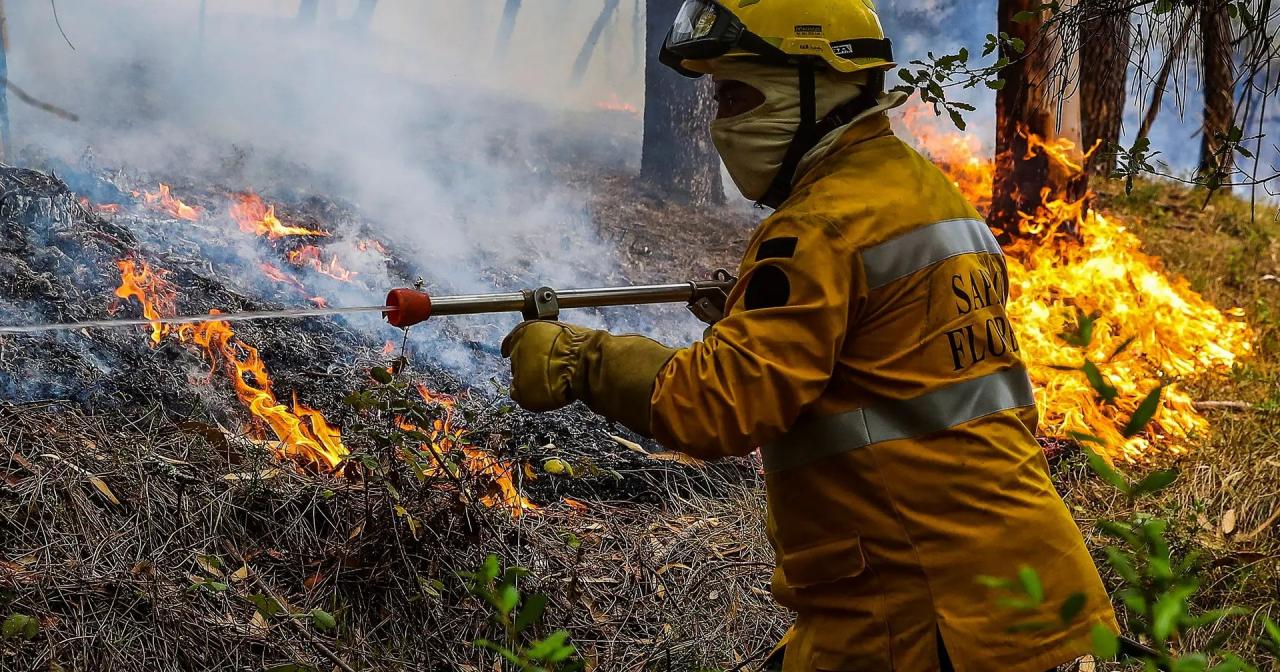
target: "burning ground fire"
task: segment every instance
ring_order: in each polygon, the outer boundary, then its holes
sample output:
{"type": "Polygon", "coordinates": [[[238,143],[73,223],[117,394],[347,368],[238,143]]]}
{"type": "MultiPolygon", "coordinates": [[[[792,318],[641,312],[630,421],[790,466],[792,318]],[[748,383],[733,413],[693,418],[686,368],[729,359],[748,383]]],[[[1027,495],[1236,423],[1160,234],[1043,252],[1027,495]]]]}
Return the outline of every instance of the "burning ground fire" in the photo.
{"type": "MultiPolygon", "coordinates": [[[[197,345],[212,367],[211,374],[223,369],[231,380],[238,398],[256,419],[265,424],[276,437],[272,445],[281,457],[325,471],[338,471],[349,452],[342,439],[340,430],[329,423],[322,413],[299,402],[294,395],[291,408],[279,402],[272,388],[272,380],[256,349],[237,337],[228,322],[213,322],[172,326],[157,321],[151,324],[150,339],[155,346],[171,335],[181,342],[197,345]]],[[[539,508],[520,494],[513,477],[519,470],[514,463],[502,460],[466,442],[464,434],[454,423],[455,398],[418,385],[417,392],[426,403],[440,407],[445,413],[426,434],[429,439],[422,447],[422,453],[435,459],[423,475],[445,475],[441,461],[458,452],[469,472],[489,485],[491,492],[481,495],[480,502],[485,506],[502,508],[517,516],[539,508]]],[[[126,258],[116,262],[121,274],[121,283],[114,293],[120,300],[137,300],[144,318],[156,320],[175,314],[177,290],[167,279],[164,269],[154,269],[140,259],[126,258]]],[[[418,431],[417,427],[400,422],[405,431],[418,431]]]]}
{"type": "MultiPolygon", "coordinates": [[[[1141,252],[1141,242],[1119,219],[1085,207],[1085,200],[1069,202],[1045,192],[1039,212],[1026,214],[1006,251],[1011,294],[1009,310],[1036,390],[1042,433],[1062,438],[1075,431],[1101,437],[1107,445],[1098,447],[1114,460],[1141,462],[1157,451],[1186,453],[1195,437],[1205,435],[1209,423],[1193,408],[1193,400],[1175,382],[1184,377],[1229,370],[1235,361],[1251,352],[1251,332],[1238,310],[1221,312],[1198,295],[1183,278],[1167,275],[1158,259],[1141,252]],[[1151,389],[1168,383],[1161,408],[1144,434],[1126,440],[1118,431],[1151,389]],[[1095,391],[1078,370],[1084,356],[1097,364],[1118,392],[1113,405],[1098,404],[1095,391]],[[1097,316],[1087,354],[1063,341],[1062,334],[1075,331],[1078,313],[1097,316]]],[[[971,137],[939,133],[920,123],[919,108],[912,108],[904,119],[920,147],[942,166],[964,194],[982,209],[991,202],[993,169],[990,161],[978,159],[980,149],[971,137]]],[[[1079,174],[1081,167],[1069,141],[1047,144],[1032,137],[1032,151],[1043,152],[1069,174],[1079,174]]]]}
{"type": "MultiPolygon", "coordinates": [[[[199,346],[215,372],[222,367],[231,379],[238,398],[255,417],[269,426],[276,437],[278,452],[285,457],[309,463],[324,469],[334,469],[348,453],[337,429],[328,424],[322,414],[299,403],[295,397],[292,411],[278,401],[272,389],[272,381],[256,349],[236,337],[227,322],[211,322],[173,327],[156,321],[151,327],[151,341],[158,345],[166,336],[175,335],[182,342],[199,346]]],[[[143,317],[157,319],[175,314],[176,288],[166,279],[164,270],[154,270],[144,262],[134,259],[124,259],[117,262],[122,278],[115,295],[122,300],[135,299],[142,307],[143,317]]]]}
{"type": "Polygon", "coordinates": [[[259,236],[264,236],[271,240],[276,240],[289,236],[310,236],[325,237],[330,236],[328,232],[286,225],[277,218],[274,205],[267,205],[258,195],[251,193],[236,194],[236,201],[230,209],[230,214],[242,231],[259,236]]]}
{"type": "Polygon", "coordinates": [[[141,198],[144,203],[153,208],[167,213],[179,219],[190,221],[198,221],[204,216],[203,208],[188,205],[182,201],[172,196],[170,186],[160,182],[158,191],[154,192],[145,190],[131,192],[135,198],[141,198]]]}

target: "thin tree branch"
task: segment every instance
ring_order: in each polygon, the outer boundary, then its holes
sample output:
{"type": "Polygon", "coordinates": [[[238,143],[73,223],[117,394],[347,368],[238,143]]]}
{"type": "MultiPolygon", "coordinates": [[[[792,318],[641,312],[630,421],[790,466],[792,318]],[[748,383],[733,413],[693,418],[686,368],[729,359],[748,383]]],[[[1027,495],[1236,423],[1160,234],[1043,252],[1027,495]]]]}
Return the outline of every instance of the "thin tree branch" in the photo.
{"type": "Polygon", "coordinates": [[[53,115],[66,120],[75,122],[79,121],[79,116],[76,114],[58,106],[40,100],[31,95],[8,79],[0,78],[0,85],[6,86],[21,101],[31,106],[49,113],[53,115]]]}
{"type": "Polygon", "coordinates": [[[56,24],[62,36],[68,45],[72,50],[76,50],[76,48],[69,39],[60,22],[60,20],[56,6],[56,0],[50,0],[53,16],[56,24]]]}

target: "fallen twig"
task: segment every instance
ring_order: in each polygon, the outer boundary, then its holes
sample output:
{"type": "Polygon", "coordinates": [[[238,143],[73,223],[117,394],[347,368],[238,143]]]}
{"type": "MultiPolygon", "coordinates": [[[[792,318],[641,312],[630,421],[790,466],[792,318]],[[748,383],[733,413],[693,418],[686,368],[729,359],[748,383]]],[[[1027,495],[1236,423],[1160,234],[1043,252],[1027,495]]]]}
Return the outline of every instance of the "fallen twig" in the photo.
{"type": "Polygon", "coordinates": [[[1211,410],[1222,410],[1245,411],[1253,410],[1254,406],[1251,402],[1237,401],[1208,400],[1192,402],[1193,408],[1198,411],[1211,410]]]}

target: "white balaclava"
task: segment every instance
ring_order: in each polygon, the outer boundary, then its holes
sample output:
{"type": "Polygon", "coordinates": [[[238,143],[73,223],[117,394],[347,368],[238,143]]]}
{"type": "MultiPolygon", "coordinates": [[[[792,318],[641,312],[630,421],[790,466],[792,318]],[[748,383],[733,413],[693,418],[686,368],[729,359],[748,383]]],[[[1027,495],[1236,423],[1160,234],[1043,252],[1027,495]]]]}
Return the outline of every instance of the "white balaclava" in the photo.
{"type": "MultiPolygon", "coordinates": [[[[739,81],[764,93],[764,102],[745,113],[712,121],[710,128],[713,141],[731,177],[745,198],[758,201],[766,195],[781,167],[793,138],[800,126],[801,104],[798,72],[793,68],[767,65],[743,59],[728,58],[717,61],[711,74],[715,81],[739,81]]],[[[838,106],[859,96],[867,80],[867,72],[847,74],[821,68],[815,73],[816,95],[816,119],[821,120],[838,106]]],[[[849,123],[828,133],[804,157],[796,174],[796,179],[821,158],[847,127],[869,116],[902,104],[907,96],[900,93],[881,94],[877,104],[859,115],[849,123]]]]}

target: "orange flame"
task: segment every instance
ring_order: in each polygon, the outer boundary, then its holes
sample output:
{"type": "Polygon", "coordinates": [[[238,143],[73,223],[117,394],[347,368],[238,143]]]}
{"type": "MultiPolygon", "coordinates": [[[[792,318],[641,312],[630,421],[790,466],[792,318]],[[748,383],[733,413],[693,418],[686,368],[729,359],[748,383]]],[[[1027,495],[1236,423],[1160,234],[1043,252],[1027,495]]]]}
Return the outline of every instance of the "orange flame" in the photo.
{"type": "Polygon", "coordinates": [[[638,108],[632,104],[621,100],[616,93],[610,93],[608,99],[595,102],[596,109],[615,112],[622,112],[635,115],[640,113],[638,108]]]}
{"type": "MultiPolygon", "coordinates": [[[[1060,438],[1076,431],[1100,437],[1106,444],[1098,447],[1111,459],[1140,463],[1159,450],[1176,454],[1186,452],[1190,437],[1206,432],[1209,423],[1193,409],[1191,398],[1176,384],[1165,389],[1162,407],[1144,433],[1126,440],[1118,431],[1153,387],[1185,377],[1229,370],[1237,358],[1250,354],[1253,335],[1236,310],[1222,312],[1200,297],[1185,279],[1168,275],[1158,259],[1141,252],[1141,242],[1118,218],[1085,207],[1085,200],[1070,202],[1045,192],[1040,212],[1022,215],[1018,234],[1005,249],[1011,290],[1009,313],[1019,328],[1019,344],[1035,387],[1043,433],[1060,438]],[[1096,392],[1078,371],[1055,368],[1079,366],[1083,355],[1099,365],[1119,392],[1113,405],[1098,404],[1096,392]],[[1086,354],[1063,341],[1061,334],[1075,330],[1077,312],[1099,315],[1086,354]]],[[[903,117],[923,150],[934,158],[973,203],[990,204],[992,164],[973,155],[973,142],[922,130],[910,111],[903,117]]],[[[1082,171],[1078,153],[1068,140],[1047,141],[1029,136],[1031,152],[1043,152],[1070,175],[1082,171]]]]}
{"type": "MultiPolygon", "coordinates": [[[[174,314],[174,303],[176,299],[176,293],[166,279],[167,272],[162,269],[154,272],[145,262],[131,258],[117,260],[116,264],[122,275],[121,285],[115,290],[115,296],[123,300],[134,298],[142,307],[143,318],[155,320],[165,316],[174,314]]],[[[169,329],[168,325],[158,322],[152,322],[150,339],[157,345],[169,329]]]]}
{"type": "Polygon", "coordinates": [[[365,239],[357,242],[357,248],[364,253],[371,249],[385,256],[389,256],[390,254],[385,246],[380,242],[374,239],[365,239]]]}
{"type": "Polygon", "coordinates": [[[285,273],[277,267],[271,264],[263,262],[259,264],[259,268],[268,278],[281,283],[288,284],[300,290],[306,289],[303,284],[295,278],[285,273]]]}
{"type": "MultiPolygon", "coordinates": [[[[436,420],[427,435],[431,441],[423,448],[431,455],[445,456],[456,448],[460,449],[468,469],[472,474],[486,478],[495,491],[482,496],[480,500],[483,505],[491,508],[500,507],[508,511],[514,518],[540,508],[521,494],[513,479],[513,474],[518,473],[518,467],[466,442],[465,435],[454,426],[455,399],[449,395],[431,390],[420,384],[415,387],[422,399],[443,409],[444,417],[436,420]]],[[[402,422],[401,427],[409,432],[419,429],[412,425],[402,422]]],[[[437,466],[429,470],[433,476],[441,468],[437,466]]]]}
{"type": "MultiPolygon", "coordinates": [[[[310,463],[328,470],[335,468],[348,452],[341,440],[339,431],[327,423],[322,414],[293,400],[293,411],[278,401],[272,389],[272,381],[256,349],[237,338],[227,321],[179,325],[176,329],[158,322],[152,324],[151,341],[158,344],[164,336],[175,333],[180,341],[199,346],[216,371],[221,365],[231,379],[238,398],[249,409],[253,416],[268,425],[277,438],[277,451],[281,456],[310,463]]],[[[122,276],[121,284],[114,294],[122,299],[134,298],[141,304],[144,317],[154,319],[173,314],[176,291],[162,270],[153,271],[144,261],[133,259],[123,259],[117,262],[122,276]]]]}
{"type": "Polygon", "coordinates": [[[171,195],[170,186],[160,182],[158,191],[154,192],[144,190],[140,192],[136,191],[131,192],[135,198],[142,198],[146,204],[156,209],[172,215],[177,218],[189,221],[198,221],[204,214],[204,210],[197,206],[190,206],[171,195]]]}
{"type": "Polygon", "coordinates": [[[357,273],[344,268],[336,255],[331,255],[327,263],[323,258],[323,252],[319,247],[312,245],[305,245],[287,253],[288,260],[296,266],[310,268],[315,271],[344,282],[352,282],[357,273]]]}
{"type": "Polygon", "coordinates": [[[121,205],[117,203],[97,204],[91,203],[90,199],[82,196],[78,199],[81,205],[86,209],[99,214],[118,214],[122,209],[121,205]]]}
{"type": "Polygon", "coordinates": [[[253,193],[236,194],[237,201],[230,208],[230,214],[242,231],[275,240],[288,236],[329,236],[327,232],[285,225],[276,217],[274,205],[267,206],[260,197],[253,193]]]}

